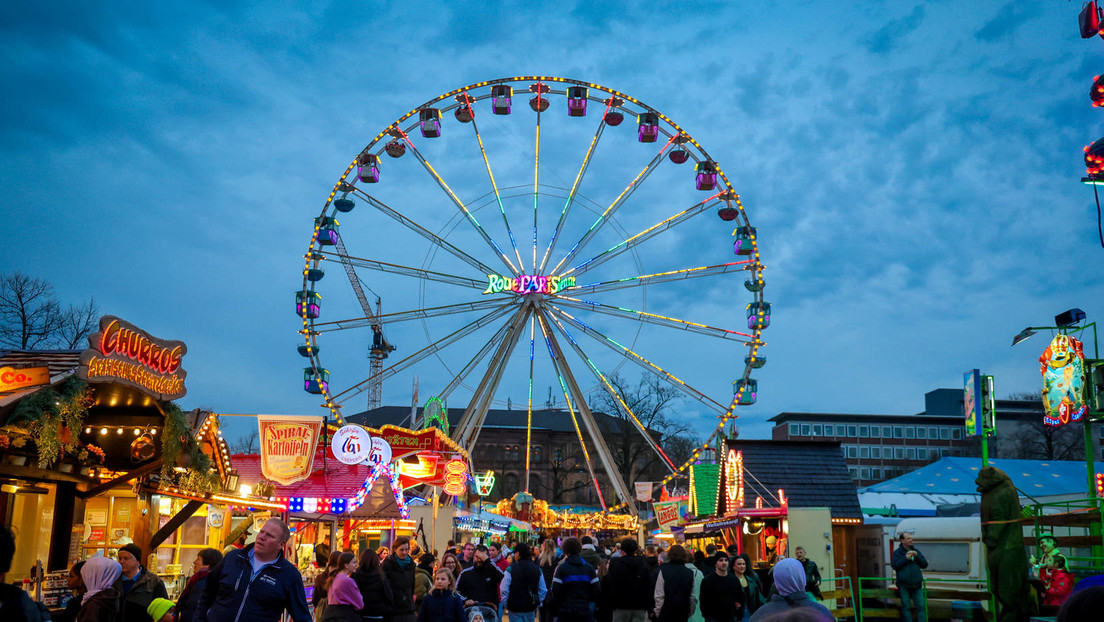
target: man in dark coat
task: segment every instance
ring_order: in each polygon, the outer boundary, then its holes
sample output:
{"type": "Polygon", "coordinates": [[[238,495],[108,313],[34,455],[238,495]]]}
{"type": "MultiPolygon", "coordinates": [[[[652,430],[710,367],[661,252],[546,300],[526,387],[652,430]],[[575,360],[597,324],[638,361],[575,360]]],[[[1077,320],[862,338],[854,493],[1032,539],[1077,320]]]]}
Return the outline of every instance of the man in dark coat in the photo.
{"type": "Polygon", "coordinates": [[[703,579],[700,589],[700,610],[705,622],[733,622],[743,614],[745,595],[738,578],[729,572],[729,558],[725,552],[721,551],[713,553],[714,563],[714,570],[703,579]]]}
{"type": "Polygon", "coordinates": [[[552,590],[554,606],[560,622],[592,622],[594,618],[594,610],[600,591],[600,585],[595,568],[581,558],[582,546],[579,540],[572,537],[563,541],[562,548],[566,557],[557,568],[554,574],[552,590]]]}
{"type": "Polygon", "coordinates": [[[298,568],[284,557],[283,550],[290,537],[290,531],[280,519],[268,519],[258,533],[254,544],[242,549],[229,552],[207,577],[207,582],[195,614],[195,622],[277,622],[285,611],[289,613],[293,622],[311,622],[312,618],[307,604],[304,587],[298,568]]]}
{"type": "Polygon", "coordinates": [[[923,585],[923,576],[922,569],[926,568],[928,564],[922,553],[913,546],[913,535],[907,531],[899,535],[901,545],[894,551],[891,562],[892,567],[896,572],[896,582],[902,603],[902,616],[905,622],[912,622],[912,607],[916,608],[920,622],[926,622],[926,606],[923,585]]]}
{"type": "Polygon", "coordinates": [[[465,607],[487,603],[497,609],[500,599],[499,587],[503,578],[503,573],[494,564],[490,562],[487,548],[481,544],[475,549],[472,566],[461,571],[457,581],[456,590],[463,598],[465,607]]]}
{"type": "Polygon", "coordinates": [[[531,551],[527,543],[520,543],[514,548],[515,561],[507,567],[501,585],[501,594],[510,622],[533,622],[537,608],[544,601],[547,591],[542,570],[531,558],[531,551]]]}
{"type": "Polygon", "coordinates": [[[806,591],[818,599],[822,599],[821,592],[819,588],[821,577],[817,563],[807,558],[804,547],[798,546],[795,550],[795,558],[800,561],[806,573],[806,591]]]}
{"type": "Polygon", "coordinates": [[[646,558],[640,554],[639,546],[636,540],[630,537],[621,542],[622,555],[611,560],[607,575],[614,622],[646,622],[648,604],[651,598],[649,593],[650,581],[650,570],[646,558]]]}
{"type": "Polygon", "coordinates": [[[392,554],[382,562],[382,568],[391,588],[394,600],[392,608],[384,617],[385,622],[415,622],[416,616],[414,599],[415,581],[415,563],[410,554],[410,539],[406,537],[400,537],[395,540],[392,550],[392,554]]]}
{"type": "Polygon", "coordinates": [[[157,575],[146,570],[141,563],[143,556],[141,548],[132,543],[119,548],[117,559],[122,567],[122,574],[113,586],[122,593],[122,622],[151,622],[147,609],[155,598],[167,598],[167,591],[162,581],[157,575]]]}

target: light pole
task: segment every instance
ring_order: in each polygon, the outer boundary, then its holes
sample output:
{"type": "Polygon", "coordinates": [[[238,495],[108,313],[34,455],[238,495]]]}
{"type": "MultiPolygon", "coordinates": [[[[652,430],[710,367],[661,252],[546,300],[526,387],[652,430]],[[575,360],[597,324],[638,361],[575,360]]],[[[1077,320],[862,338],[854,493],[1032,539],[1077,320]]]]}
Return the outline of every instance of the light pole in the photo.
{"type": "MultiPolygon", "coordinates": [[[[1092,363],[1086,362],[1085,374],[1086,378],[1083,389],[1083,398],[1086,404],[1091,404],[1093,399],[1092,364],[1101,365],[1095,322],[1079,325],[1086,317],[1082,309],[1074,308],[1055,316],[1055,326],[1031,327],[1026,328],[1013,338],[1012,347],[1032,336],[1039,330],[1055,330],[1064,335],[1079,334],[1088,328],[1092,328],[1094,360],[1092,363]]],[[[1095,469],[1091,427],[1094,415],[1100,416],[1102,413],[1090,410],[1085,416],[1083,425],[1085,444],[1089,499],[1096,499],[1095,469]]]]}

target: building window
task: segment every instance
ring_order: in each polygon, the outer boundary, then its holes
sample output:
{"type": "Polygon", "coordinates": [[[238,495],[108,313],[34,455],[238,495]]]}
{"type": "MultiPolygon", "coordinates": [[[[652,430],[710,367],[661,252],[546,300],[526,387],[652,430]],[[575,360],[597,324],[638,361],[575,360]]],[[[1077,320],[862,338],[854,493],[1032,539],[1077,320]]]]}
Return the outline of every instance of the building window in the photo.
{"type": "Polygon", "coordinates": [[[812,427],[812,434],[815,436],[823,436],[823,426],[820,424],[814,424],[812,427]]]}
{"type": "Polygon", "coordinates": [[[910,427],[905,428],[905,438],[910,439],[916,438],[915,437],[915,430],[913,427],[909,426],[910,427]]]}
{"type": "Polygon", "coordinates": [[[849,445],[847,449],[847,454],[848,458],[852,458],[853,459],[858,457],[857,446],[849,445]]]}
{"type": "Polygon", "coordinates": [[[553,452],[553,463],[558,466],[562,464],[564,460],[564,455],[562,449],[556,448],[553,452]]]}
{"type": "Polygon", "coordinates": [[[850,437],[856,437],[857,433],[857,427],[854,425],[848,425],[847,428],[847,435],[850,437]]]}
{"type": "Polygon", "coordinates": [[[927,448],[919,448],[917,452],[919,460],[926,461],[928,458],[928,452],[927,448]]]}
{"type": "Polygon", "coordinates": [[[866,459],[870,458],[870,448],[866,446],[861,446],[859,449],[859,458],[866,459]]]}
{"type": "Polygon", "coordinates": [[[860,437],[865,438],[869,436],[869,431],[868,426],[862,425],[864,426],[859,426],[859,432],[858,432],[860,437]]]}
{"type": "Polygon", "coordinates": [[[871,447],[870,452],[871,450],[871,457],[875,459],[881,459],[881,447],[871,447]]]}
{"type": "Polygon", "coordinates": [[[962,430],[959,428],[953,428],[952,431],[952,438],[956,440],[957,440],[961,439],[962,435],[962,430]]]}
{"type": "Polygon", "coordinates": [[[809,424],[802,424],[801,427],[801,435],[804,436],[809,436],[811,433],[811,425],[809,424]]]}
{"type": "Polygon", "coordinates": [[[927,428],[923,427],[920,427],[915,430],[916,434],[916,438],[921,439],[926,439],[927,433],[927,428]]]}
{"type": "Polygon", "coordinates": [[[542,446],[536,446],[533,448],[532,455],[533,461],[540,464],[542,457],[542,446]]]}
{"type": "Polygon", "coordinates": [[[849,473],[853,480],[854,479],[858,479],[859,473],[858,467],[849,467],[849,473]]]}
{"type": "Polygon", "coordinates": [[[881,427],[877,426],[870,426],[870,434],[871,438],[880,438],[881,427]]]}
{"type": "Polygon", "coordinates": [[[882,429],[882,437],[885,438],[892,438],[892,432],[890,427],[888,426],[883,426],[882,429]]]}
{"type": "Polygon", "coordinates": [[[871,468],[871,478],[875,480],[879,481],[881,480],[882,472],[880,468],[871,468]]]}
{"type": "Polygon", "coordinates": [[[847,446],[845,445],[841,445],[840,447],[842,456],[845,458],[847,457],[847,446]]]}
{"type": "Polygon", "coordinates": [[[917,460],[917,451],[915,447],[908,447],[907,450],[907,458],[910,460],[917,460]]]}
{"type": "Polygon", "coordinates": [[[893,437],[898,439],[903,438],[903,428],[900,426],[894,426],[893,431],[893,437]]]}
{"type": "Polygon", "coordinates": [[[798,436],[800,432],[800,428],[799,424],[795,423],[789,423],[789,436],[791,437],[798,436]]]}
{"type": "Polygon", "coordinates": [[[950,429],[945,427],[939,429],[940,435],[940,439],[945,440],[950,440],[950,429]]]}
{"type": "Polygon", "coordinates": [[[930,427],[928,430],[928,438],[934,440],[939,438],[938,432],[938,428],[930,427]]]}
{"type": "Polygon", "coordinates": [[[903,447],[894,447],[895,453],[895,459],[899,460],[903,460],[905,457],[905,452],[903,447]]]}

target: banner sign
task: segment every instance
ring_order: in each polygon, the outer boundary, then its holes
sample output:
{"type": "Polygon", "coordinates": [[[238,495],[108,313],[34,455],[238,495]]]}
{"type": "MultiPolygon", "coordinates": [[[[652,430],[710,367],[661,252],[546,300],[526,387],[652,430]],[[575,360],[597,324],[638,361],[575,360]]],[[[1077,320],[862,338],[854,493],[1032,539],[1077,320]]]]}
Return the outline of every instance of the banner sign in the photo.
{"type": "Polygon", "coordinates": [[[90,347],[81,354],[78,377],[89,382],[111,382],[130,386],[160,401],[171,401],[183,397],[186,393],[184,382],[187,373],[181,368],[181,360],[188,350],[183,342],[158,339],[129,323],[114,316],[103,316],[100,320],[100,331],[88,336],[90,347]]]}
{"type": "Polygon", "coordinates": [[[310,475],[323,421],[323,417],[294,417],[270,415],[257,415],[259,429],[262,472],[265,478],[283,485],[287,485],[306,478],[310,475]]]}
{"type": "Polygon", "coordinates": [[[390,447],[393,459],[401,459],[412,454],[427,451],[434,452],[444,450],[439,441],[436,428],[430,428],[415,432],[410,430],[388,426],[384,426],[380,431],[380,436],[390,447]]]}
{"type": "Polygon", "coordinates": [[[653,482],[635,482],[635,496],[637,500],[647,502],[652,500],[652,492],[653,482]]]}
{"type": "Polygon", "coordinates": [[[1081,420],[1087,410],[1083,394],[1085,378],[1084,371],[1085,367],[1082,342],[1068,335],[1060,334],[1055,337],[1039,359],[1044,385],[1042,396],[1045,410],[1044,423],[1049,426],[1059,426],[1081,420]]]}
{"type": "Polygon", "coordinates": [[[679,508],[680,502],[676,501],[670,502],[662,502],[653,504],[656,515],[657,522],[660,529],[664,529],[672,525],[677,525],[680,519],[680,515],[679,508]]]}
{"type": "Polygon", "coordinates": [[[354,465],[362,463],[369,457],[372,449],[372,438],[364,428],[356,425],[345,425],[337,430],[333,436],[331,447],[335,457],[340,462],[347,465],[354,465]]]}
{"type": "Polygon", "coordinates": [[[0,367],[0,393],[27,387],[45,385],[49,384],[50,380],[49,367],[39,367],[19,369],[14,369],[10,367],[0,367]]]}
{"type": "Polygon", "coordinates": [[[964,373],[964,411],[966,436],[973,436],[983,434],[983,426],[978,423],[982,421],[982,398],[981,377],[978,368],[964,373]]]}

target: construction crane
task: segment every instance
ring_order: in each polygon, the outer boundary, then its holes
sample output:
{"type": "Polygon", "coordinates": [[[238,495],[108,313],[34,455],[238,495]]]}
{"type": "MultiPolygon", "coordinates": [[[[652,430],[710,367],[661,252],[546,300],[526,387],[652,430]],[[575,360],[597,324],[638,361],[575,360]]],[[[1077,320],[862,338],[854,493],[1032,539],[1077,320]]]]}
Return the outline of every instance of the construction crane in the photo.
{"type": "Polygon", "coordinates": [[[368,411],[382,406],[382,380],[383,362],[396,347],[392,345],[384,337],[381,319],[381,298],[376,295],[376,306],[374,311],[368,300],[354,267],[350,261],[342,239],[338,237],[335,245],[355,294],[367,319],[371,322],[373,334],[372,344],[368,356],[370,360],[370,370],[368,394],[368,411]]]}

